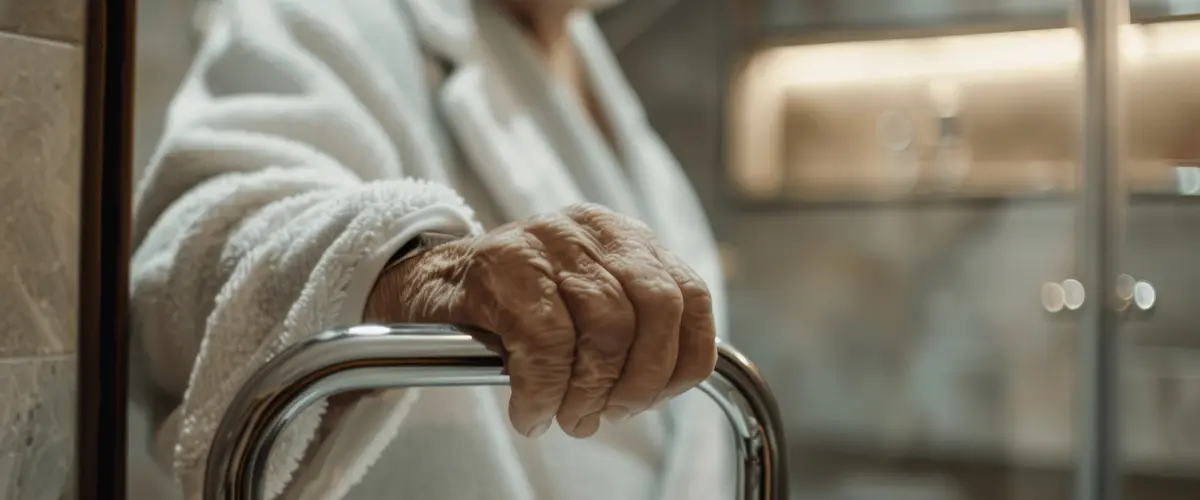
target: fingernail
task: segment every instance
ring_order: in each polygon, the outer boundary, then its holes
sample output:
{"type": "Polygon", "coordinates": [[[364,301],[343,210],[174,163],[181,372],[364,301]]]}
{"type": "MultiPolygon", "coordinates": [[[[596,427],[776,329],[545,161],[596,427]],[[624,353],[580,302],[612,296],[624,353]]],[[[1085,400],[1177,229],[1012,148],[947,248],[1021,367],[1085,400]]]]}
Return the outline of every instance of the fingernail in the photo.
{"type": "Polygon", "coordinates": [[[576,438],[585,438],[590,437],[596,433],[600,426],[600,420],[601,416],[598,412],[584,417],[580,420],[571,433],[572,436],[576,438]]]}
{"type": "Polygon", "coordinates": [[[628,419],[631,417],[631,413],[627,408],[614,406],[606,409],[603,414],[605,419],[611,422],[620,422],[628,419]]]}
{"type": "Polygon", "coordinates": [[[530,438],[539,438],[547,432],[551,426],[552,422],[551,421],[547,421],[534,426],[530,431],[526,433],[526,436],[530,438]]]}

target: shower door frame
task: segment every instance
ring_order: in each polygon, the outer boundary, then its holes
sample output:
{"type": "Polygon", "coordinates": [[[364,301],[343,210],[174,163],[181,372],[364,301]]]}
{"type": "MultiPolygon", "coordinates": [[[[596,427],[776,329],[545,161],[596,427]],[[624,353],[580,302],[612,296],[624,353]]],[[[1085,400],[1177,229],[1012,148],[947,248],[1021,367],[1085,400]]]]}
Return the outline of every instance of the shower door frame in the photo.
{"type": "Polygon", "coordinates": [[[1076,0],[1073,4],[1082,50],[1081,157],[1076,202],[1075,277],[1089,289],[1087,300],[1075,315],[1079,352],[1078,364],[1076,468],[1075,497],[1080,500],[1121,500],[1123,496],[1120,387],[1122,318],[1129,304],[1117,298],[1117,277],[1122,266],[1121,256],[1125,243],[1125,228],[1128,197],[1121,166],[1124,155],[1124,101],[1121,87],[1120,26],[1129,20],[1129,0],[1076,0]]]}
{"type": "Polygon", "coordinates": [[[131,181],[132,106],[135,54],[136,0],[76,0],[86,3],[85,69],[81,177],[79,288],[75,481],[75,498],[90,500],[126,500],[126,423],[128,358],[127,307],[131,181]]]}

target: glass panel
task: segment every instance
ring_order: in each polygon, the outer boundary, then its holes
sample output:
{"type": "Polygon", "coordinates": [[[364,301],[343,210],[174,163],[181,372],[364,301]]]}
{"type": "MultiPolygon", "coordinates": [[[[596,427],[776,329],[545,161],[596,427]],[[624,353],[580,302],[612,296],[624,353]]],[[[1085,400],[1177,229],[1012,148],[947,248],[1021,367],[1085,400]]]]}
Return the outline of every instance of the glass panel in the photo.
{"type": "Polygon", "coordinates": [[[1133,300],[1119,331],[1123,345],[1121,420],[1123,431],[1123,467],[1127,486],[1124,498],[1186,498],[1200,490],[1200,377],[1200,334],[1194,326],[1199,317],[1193,299],[1200,284],[1200,275],[1193,264],[1200,213],[1195,179],[1200,159],[1199,137],[1200,95],[1192,83],[1193,68],[1200,63],[1200,44],[1188,40],[1200,40],[1200,22],[1182,21],[1134,27],[1121,41],[1128,46],[1144,47],[1122,62],[1126,93],[1126,117],[1122,125],[1128,156],[1123,168],[1128,185],[1129,205],[1126,215],[1124,249],[1119,270],[1118,293],[1133,300]],[[1153,489],[1146,485],[1154,482],[1172,486],[1153,489]]]}
{"type": "MultiPolygon", "coordinates": [[[[217,4],[216,0],[137,0],[136,5],[137,65],[134,101],[133,158],[133,179],[140,179],[142,172],[150,162],[165,127],[167,107],[177,92],[200,41],[199,27],[203,25],[205,10],[217,4]]],[[[128,419],[128,472],[127,499],[183,500],[183,495],[171,468],[171,451],[164,449],[172,440],[158,438],[156,434],[169,414],[179,403],[155,386],[147,372],[148,360],[139,339],[133,338],[137,345],[131,345],[130,401],[128,419]]]]}
{"type": "Polygon", "coordinates": [[[55,500],[72,496],[75,461],[76,344],[80,215],[80,169],[82,138],[84,0],[37,2],[0,0],[0,237],[0,498],[19,500],[55,500]]]}
{"type": "MultiPolygon", "coordinates": [[[[793,499],[1065,499],[1073,495],[1077,338],[1075,326],[1066,312],[1080,303],[1079,287],[1071,281],[1075,263],[1073,192],[1077,183],[1080,48],[1076,34],[1065,29],[959,36],[961,30],[925,31],[900,39],[852,33],[875,41],[786,46],[750,53],[730,44],[731,30],[714,37],[712,28],[731,15],[716,2],[695,2],[679,7],[619,55],[655,125],[692,175],[725,243],[734,343],[763,368],[784,407],[793,459],[793,499]],[[691,84],[731,66],[732,90],[691,84]]],[[[1055,22],[1065,26],[1065,8],[1055,22]]]]}

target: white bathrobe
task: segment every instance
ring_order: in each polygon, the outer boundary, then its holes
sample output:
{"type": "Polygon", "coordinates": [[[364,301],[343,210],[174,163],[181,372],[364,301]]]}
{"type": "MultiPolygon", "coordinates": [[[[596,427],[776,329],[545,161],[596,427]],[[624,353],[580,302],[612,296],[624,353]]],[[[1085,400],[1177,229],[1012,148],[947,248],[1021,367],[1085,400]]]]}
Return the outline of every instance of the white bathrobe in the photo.
{"type": "MultiPolygon", "coordinates": [[[[680,167],[653,131],[590,15],[573,15],[568,26],[613,137],[610,147],[570,88],[549,77],[526,38],[509,19],[486,3],[463,0],[240,0],[224,3],[170,110],[163,138],[136,192],[132,300],[134,333],[145,347],[152,379],[179,404],[157,433],[157,457],[174,470],[186,499],[198,498],[207,451],[223,410],[246,377],[283,348],[326,328],[360,322],[365,299],[385,261],[412,236],[431,230],[463,235],[582,201],[595,201],[649,222],[665,244],[696,268],[712,287],[719,324],[725,317],[719,261],[707,221],[680,167]]],[[[268,497],[293,499],[598,500],[718,500],[732,496],[732,450],[724,417],[695,390],[666,408],[615,426],[606,424],[595,438],[577,441],[556,430],[535,441],[514,434],[507,420],[507,388],[388,390],[356,404],[330,438],[310,445],[324,405],[309,410],[283,437],[268,466],[268,497]]]]}

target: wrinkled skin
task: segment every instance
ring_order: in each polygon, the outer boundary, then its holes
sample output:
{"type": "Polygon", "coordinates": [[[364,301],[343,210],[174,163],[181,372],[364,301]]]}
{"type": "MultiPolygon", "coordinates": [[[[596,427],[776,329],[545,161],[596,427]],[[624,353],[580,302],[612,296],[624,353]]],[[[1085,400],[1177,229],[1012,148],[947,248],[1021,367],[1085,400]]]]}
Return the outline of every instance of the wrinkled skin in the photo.
{"type": "Polygon", "coordinates": [[[367,306],[367,321],[391,323],[452,323],[476,328],[496,335],[482,340],[504,351],[512,389],[509,412],[515,430],[533,438],[544,433],[555,419],[567,434],[581,438],[595,434],[603,418],[625,420],[691,388],[711,374],[717,358],[710,294],[702,280],[676,257],[659,246],[650,230],[642,223],[592,204],[504,226],[483,235],[442,245],[412,257],[380,277],[367,306]]]}

